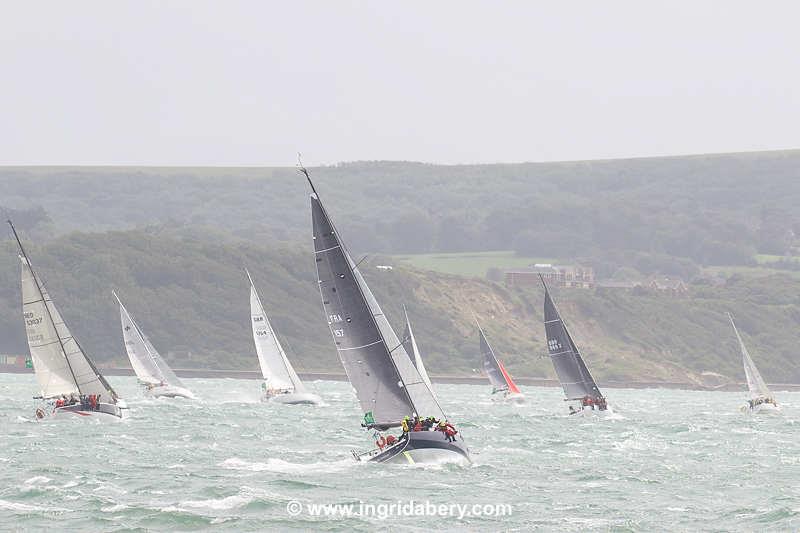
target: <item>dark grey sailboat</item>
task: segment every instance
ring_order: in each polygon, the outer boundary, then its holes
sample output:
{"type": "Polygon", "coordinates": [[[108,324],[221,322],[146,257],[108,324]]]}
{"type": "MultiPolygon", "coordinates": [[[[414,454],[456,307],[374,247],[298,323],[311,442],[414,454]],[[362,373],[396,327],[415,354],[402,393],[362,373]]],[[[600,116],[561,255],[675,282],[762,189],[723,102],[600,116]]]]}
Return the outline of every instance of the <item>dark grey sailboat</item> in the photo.
{"type": "Polygon", "coordinates": [[[578,350],[557,310],[544,280],[540,275],[545,292],[544,303],[544,321],[548,345],[548,351],[557,375],[566,396],[566,401],[577,402],[577,405],[570,405],[570,415],[585,410],[607,411],[608,407],[605,399],[585,364],[578,350]]]}
{"type": "Polygon", "coordinates": [[[502,393],[501,399],[517,404],[524,403],[524,397],[503,365],[496,357],[482,329],[476,320],[479,332],[479,343],[481,352],[484,371],[493,387],[492,395],[502,393]]]}
{"type": "Polygon", "coordinates": [[[413,463],[469,460],[468,450],[460,435],[450,436],[444,431],[405,431],[398,439],[394,435],[382,436],[382,431],[408,424],[408,419],[432,417],[444,424],[446,417],[433,392],[420,375],[391,326],[342,241],[320,200],[306,169],[300,167],[312,188],[311,201],[314,247],[320,293],[334,343],[349,380],[354,388],[364,414],[363,428],[375,430],[377,448],[363,453],[353,453],[357,459],[379,462],[398,461],[413,463]]]}

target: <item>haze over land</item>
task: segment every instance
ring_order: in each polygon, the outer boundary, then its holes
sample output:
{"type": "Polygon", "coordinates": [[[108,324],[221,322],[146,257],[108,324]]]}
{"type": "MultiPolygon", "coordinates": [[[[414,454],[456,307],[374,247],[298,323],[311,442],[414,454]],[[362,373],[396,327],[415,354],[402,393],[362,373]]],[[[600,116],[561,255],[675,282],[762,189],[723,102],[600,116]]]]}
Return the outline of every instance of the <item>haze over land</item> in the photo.
{"type": "MultiPolygon", "coordinates": [[[[734,312],[765,376],[772,381],[800,381],[795,352],[800,315],[800,286],[793,257],[797,248],[800,151],[587,162],[446,166],[399,162],[361,162],[311,169],[315,183],[353,254],[373,253],[363,266],[375,292],[396,327],[400,328],[400,305],[406,302],[432,373],[466,374],[478,366],[477,338],[471,320],[471,308],[481,317],[496,349],[517,375],[552,376],[543,338],[540,288],[519,291],[484,279],[420,270],[390,255],[507,250],[527,258],[592,265],[601,279],[643,279],[655,275],[679,277],[689,283],[689,294],[675,298],[645,291],[555,290],[562,311],[590,365],[600,379],[699,381],[709,371],[740,381],[740,361],[724,311],[734,312]],[[388,273],[373,266],[388,263],[397,267],[388,273]]],[[[340,370],[323,316],[313,270],[307,183],[291,168],[7,168],[0,168],[1,205],[10,210],[50,291],[81,342],[99,362],[124,362],[117,312],[109,291],[115,287],[155,344],[164,354],[173,350],[176,366],[256,368],[249,328],[245,266],[251,269],[269,314],[296,354],[300,370],[340,370]]],[[[26,348],[19,310],[19,268],[10,239],[0,255],[0,352],[24,353],[26,348]]]]}

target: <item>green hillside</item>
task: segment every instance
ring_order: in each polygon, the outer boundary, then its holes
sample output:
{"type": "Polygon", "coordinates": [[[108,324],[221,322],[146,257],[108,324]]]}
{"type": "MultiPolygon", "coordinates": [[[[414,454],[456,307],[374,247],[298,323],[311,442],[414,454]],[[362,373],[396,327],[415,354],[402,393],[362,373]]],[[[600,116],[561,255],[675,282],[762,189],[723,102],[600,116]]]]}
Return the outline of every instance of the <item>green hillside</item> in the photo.
{"type": "MultiPolygon", "coordinates": [[[[300,370],[340,370],[320,304],[309,246],[288,247],[277,243],[216,242],[204,234],[159,230],[71,234],[40,245],[28,242],[29,253],[58,306],[83,346],[100,362],[124,362],[118,311],[110,291],[115,288],[156,346],[178,367],[257,368],[249,325],[248,283],[242,267],[250,268],[270,317],[300,370]]],[[[558,304],[592,370],[601,379],[698,381],[703,371],[719,372],[737,380],[741,379],[740,357],[724,312],[732,311],[764,375],[773,382],[800,381],[800,364],[795,354],[800,323],[800,278],[778,274],[765,277],[734,276],[722,287],[693,285],[689,296],[676,298],[644,291],[553,290],[558,304]]],[[[497,352],[514,374],[533,376],[553,376],[549,361],[545,357],[540,288],[517,292],[484,280],[413,269],[400,263],[391,272],[375,269],[384,259],[378,258],[362,263],[362,269],[392,323],[401,328],[401,303],[406,303],[429,368],[434,373],[467,374],[479,366],[477,339],[471,312],[476,312],[497,352]]],[[[0,352],[25,353],[26,346],[20,313],[19,266],[14,247],[6,241],[0,254],[0,352]]]]}
{"type": "MultiPolygon", "coordinates": [[[[657,272],[691,278],[704,265],[754,265],[756,254],[781,256],[797,250],[800,228],[800,151],[772,152],[598,161],[448,166],[401,162],[361,162],[311,169],[317,186],[354,251],[396,254],[431,254],[509,250],[520,256],[581,260],[592,265],[601,276],[612,276],[622,265],[645,274],[657,272]]],[[[40,238],[73,230],[102,231],[156,225],[170,227],[210,227],[250,240],[280,240],[294,245],[308,241],[308,185],[293,168],[108,168],[0,167],[1,207],[20,209],[42,208],[52,221],[40,224],[35,234],[40,238]]]]}

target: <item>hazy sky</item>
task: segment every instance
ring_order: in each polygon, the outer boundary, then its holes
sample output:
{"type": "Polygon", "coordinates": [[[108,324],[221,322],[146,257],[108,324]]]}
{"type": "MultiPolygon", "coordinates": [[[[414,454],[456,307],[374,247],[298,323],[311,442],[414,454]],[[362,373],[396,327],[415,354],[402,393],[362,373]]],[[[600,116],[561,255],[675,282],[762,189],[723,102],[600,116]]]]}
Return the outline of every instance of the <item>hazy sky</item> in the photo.
{"type": "Polygon", "coordinates": [[[4,0],[0,22],[0,164],[292,165],[299,150],[310,165],[372,158],[450,163],[563,160],[800,147],[800,5],[796,2],[641,2],[426,2],[252,1],[20,2],[4,0]]]}

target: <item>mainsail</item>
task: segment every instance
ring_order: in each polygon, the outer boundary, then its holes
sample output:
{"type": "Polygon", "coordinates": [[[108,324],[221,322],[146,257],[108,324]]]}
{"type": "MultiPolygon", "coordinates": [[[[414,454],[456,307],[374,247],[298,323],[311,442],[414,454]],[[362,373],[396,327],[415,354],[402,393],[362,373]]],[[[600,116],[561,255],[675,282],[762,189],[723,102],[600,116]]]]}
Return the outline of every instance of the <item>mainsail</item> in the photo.
{"type": "Polygon", "coordinates": [[[602,396],[596,383],[589,372],[579,352],[558,312],[546,286],[542,280],[545,289],[544,312],[544,320],[549,354],[560,382],[568,399],[577,400],[586,397],[597,398],[602,396]]]}
{"type": "Polygon", "coordinates": [[[773,399],[773,394],[767,386],[751,357],[741,337],[730,313],[727,314],[738,340],[743,359],[743,364],[749,391],[752,399],[762,398],[765,399],[773,399]]]}
{"type": "Polygon", "coordinates": [[[40,279],[35,273],[12,224],[11,228],[20,247],[23,313],[31,357],[42,397],[51,398],[63,395],[100,395],[101,400],[112,403],[116,401],[117,395],[84,352],[68,328],[40,279]]]}
{"type": "Polygon", "coordinates": [[[415,367],[350,255],[346,250],[309,179],[313,192],[311,199],[314,246],[319,288],[330,329],[340,358],[350,381],[354,388],[368,424],[380,427],[398,426],[404,417],[416,414],[423,417],[432,416],[442,420],[446,418],[434,394],[415,367]]]}
{"type": "Polygon", "coordinates": [[[496,357],[480,325],[478,324],[480,349],[483,361],[483,365],[484,371],[493,387],[493,392],[506,391],[516,393],[520,392],[513,380],[502,364],[496,357]]]}
{"type": "Polygon", "coordinates": [[[428,375],[414,336],[413,332],[405,305],[403,307],[406,323],[402,339],[404,348],[409,355],[413,354],[413,358],[412,361],[428,387],[432,390],[432,385],[428,375]]]}
{"type": "Polygon", "coordinates": [[[147,337],[138,326],[115,292],[111,292],[119,303],[124,344],[132,366],[140,382],[156,385],[162,384],[185,388],[180,380],[166,363],[147,337]]]}
{"type": "Polygon", "coordinates": [[[250,294],[251,322],[254,340],[263,377],[269,388],[297,392],[305,392],[305,388],[289,361],[281,344],[277,338],[263,307],[249,272],[245,268],[251,287],[250,294]]]}

